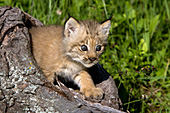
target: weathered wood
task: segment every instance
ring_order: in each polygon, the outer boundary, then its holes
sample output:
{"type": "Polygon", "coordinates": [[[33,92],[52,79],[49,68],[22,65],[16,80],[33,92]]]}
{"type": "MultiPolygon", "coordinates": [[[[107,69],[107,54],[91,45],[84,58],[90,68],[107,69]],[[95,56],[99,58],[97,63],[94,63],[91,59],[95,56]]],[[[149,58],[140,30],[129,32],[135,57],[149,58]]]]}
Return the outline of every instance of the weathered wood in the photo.
{"type": "Polygon", "coordinates": [[[104,98],[100,101],[86,99],[84,96],[67,87],[58,81],[58,85],[55,86],[49,83],[43,74],[41,70],[35,61],[32,55],[31,50],[31,41],[29,36],[28,29],[32,26],[42,26],[43,24],[39,21],[26,13],[17,8],[13,7],[0,7],[0,112],[4,113],[6,112],[10,113],[15,112],[58,112],[67,113],[65,112],[73,113],[106,112],[110,112],[119,113],[121,108],[121,102],[119,98],[117,89],[114,81],[109,75],[103,68],[102,66],[98,64],[91,68],[90,71],[91,75],[93,75],[93,78],[98,87],[100,87],[104,90],[105,94],[104,98]]]}

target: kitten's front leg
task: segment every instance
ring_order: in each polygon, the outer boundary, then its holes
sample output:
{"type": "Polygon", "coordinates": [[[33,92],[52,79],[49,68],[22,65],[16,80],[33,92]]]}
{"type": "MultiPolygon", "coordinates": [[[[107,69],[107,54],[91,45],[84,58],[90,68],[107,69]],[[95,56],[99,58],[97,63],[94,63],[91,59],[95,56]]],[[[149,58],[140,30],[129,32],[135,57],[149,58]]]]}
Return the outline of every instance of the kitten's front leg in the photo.
{"type": "Polygon", "coordinates": [[[101,88],[96,88],[90,75],[85,71],[81,71],[79,74],[74,77],[74,79],[75,83],[79,85],[80,87],[80,92],[81,92],[88,98],[102,99],[103,95],[103,92],[101,88]]]}

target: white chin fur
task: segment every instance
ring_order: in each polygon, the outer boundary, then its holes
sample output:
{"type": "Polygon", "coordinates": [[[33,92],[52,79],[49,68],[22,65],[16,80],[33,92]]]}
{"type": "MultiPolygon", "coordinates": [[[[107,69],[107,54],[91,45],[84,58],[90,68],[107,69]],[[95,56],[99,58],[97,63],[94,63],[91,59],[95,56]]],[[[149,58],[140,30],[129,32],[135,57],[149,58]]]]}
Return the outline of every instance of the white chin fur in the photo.
{"type": "Polygon", "coordinates": [[[76,59],[73,58],[74,61],[81,63],[84,67],[89,68],[96,64],[97,63],[89,63],[87,64],[83,62],[79,59],[75,58],[76,59]]]}
{"type": "Polygon", "coordinates": [[[89,63],[91,64],[82,64],[86,67],[89,68],[93,66],[94,65],[96,64],[93,63],[89,63]]]}

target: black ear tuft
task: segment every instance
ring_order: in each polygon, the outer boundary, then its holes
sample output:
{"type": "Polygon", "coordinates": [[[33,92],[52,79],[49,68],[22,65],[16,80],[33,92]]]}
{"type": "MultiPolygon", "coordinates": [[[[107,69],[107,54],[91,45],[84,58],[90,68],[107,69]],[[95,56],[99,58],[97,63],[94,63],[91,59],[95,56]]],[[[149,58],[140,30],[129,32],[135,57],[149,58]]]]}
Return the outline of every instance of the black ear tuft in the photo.
{"type": "Polygon", "coordinates": [[[111,17],[107,20],[112,20],[113,16],[112,14],[111,17]]]}
{"type": "Polygon", "coordinates": [[[113,17],[113,14],[112,16],[105,20],[100,23],[102,24],[107,21],[110,20],[111,21],[113,17]]]}

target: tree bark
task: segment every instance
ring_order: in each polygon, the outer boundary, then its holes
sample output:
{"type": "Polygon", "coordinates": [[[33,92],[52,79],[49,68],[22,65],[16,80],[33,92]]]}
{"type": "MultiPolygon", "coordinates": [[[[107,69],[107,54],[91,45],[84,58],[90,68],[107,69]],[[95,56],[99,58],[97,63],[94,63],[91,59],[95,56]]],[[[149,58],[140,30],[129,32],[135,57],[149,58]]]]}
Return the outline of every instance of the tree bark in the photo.
{"type": "Polygon", "coordinates": [[[42,26],[43,24],[38,20],[26,13],[17,8],[13,7],[0,7],[0,113],[27,112],[51,112],[74,113],[105,112],[109,112],[120,113],[122,109],[122,104],[120,99],[118,95],[118,91],[114,81],[109,75],[103,68],[100,64],[98,64],[89,69],[94,81],[97,85],[97,87],[101,87],[104,91],[105,95],[101,101],[93,100],[86,99],[84,96],[70,88],[68,88],[59,81],[57,81],[58,85],[55,86],[49,83],[43,74],[40,68],[35,61],[32,55],[31,50],[31,42],[28,30],[31,26],[42,26]]]}

